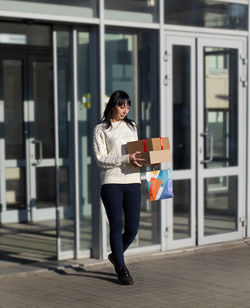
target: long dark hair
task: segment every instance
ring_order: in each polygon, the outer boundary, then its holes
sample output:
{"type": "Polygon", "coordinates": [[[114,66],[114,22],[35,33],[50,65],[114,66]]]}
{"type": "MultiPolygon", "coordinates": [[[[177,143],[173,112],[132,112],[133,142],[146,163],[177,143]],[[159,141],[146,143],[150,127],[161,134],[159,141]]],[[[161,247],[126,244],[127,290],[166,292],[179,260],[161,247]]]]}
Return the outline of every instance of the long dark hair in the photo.
{"type": "MultiPolygon", "coordinates": [[[[121,106],[125,105],[127,101],[127,103],[130,107],[131,105],[131,101],[129,96],[125,91],[121,90],[117,90],[111,95],[107,105],[104,112],[103,118],[101,119],[101,123],[106,123],[106,128],[108,128],[111,126],[111,122],[110,119],[112,115],[113,111],[113,109],[116,105],[121,106]]],[[[135,123],[134,121],[127,118],[127,116],[122,120],[124,121],[130,126],[134,128],[135,128],[135,123]]]]}

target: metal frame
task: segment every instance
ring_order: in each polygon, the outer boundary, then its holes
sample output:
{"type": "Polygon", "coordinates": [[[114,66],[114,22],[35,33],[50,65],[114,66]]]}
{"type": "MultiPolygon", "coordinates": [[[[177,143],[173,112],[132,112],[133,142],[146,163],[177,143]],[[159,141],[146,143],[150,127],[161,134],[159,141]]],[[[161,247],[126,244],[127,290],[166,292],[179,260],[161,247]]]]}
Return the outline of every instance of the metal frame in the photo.
{"type": "MultiPolygon", "coordinates": [[[[4,102],[3,97],[1,97],[0,104],[0,222],[2,222],[2,212],[6,209],[5,206],[6,203],[5,198],[6,200],[5,194],[6,190],[5,179],[5,150],[4,152],[5,146],[5,139],[3,138],[4,132],[4,102]]],[[[0,88],[1,86],[0,93],[4,94],[3,93],[3,89],[2,84],[3,86],[2,78],[2,74],[0,74],[0,88]]],[[[3,71],[2,68],[2,60],[0,63],[1,72],[3,71]]]]}
{"type": "MultiPolygon", "coordinates": [[[[159,42],[160,46],[159,51],[159,82],[160,104],[159,109],[160,107],[160,136],[167,136],[167,123],[165,119],[165,115],[167,114],[167,101],[165,93],[165,87],[164,82],[166,71],[165,73],[165,68],[162,64],[164,60],[165,48],[165,43],[164,36],[165,38],[164,23],[164,0],[160,0],[159,4],[160,6],[160,21],[159,42]]],[[[168,249],[166,238],[167,234],[166,231],[169,227],[169,223],[167,219],[168,218],[167,214],[168,210],[167,209],[169,201],[165,200],[161,200],[160,204],[162,205],[160,209],[161,213],[161,233],[160,231],[161,237],[161,251],[164,251],[168,249]]],[[[161,169],[165,168],[167,164],[161,164],[161,169]]]]}
{"type": "MultiPolygon", "coordinates": [[[[35,146],[32,142],[32,138],[27,136],[24,138],[25,158],[16,160],[14,159],[5,160],[5,141],[2,140],[3,145],[2,150],[2,164],[1,162],[2,170],[2,188],[4,190],[1,201],[3,205],[1,221],[4,223],[11,223],[17,221],[21,214],[22,216],[30,222],[38,221],[47,217],[47,213],[50,212],[52,218],[54,215],[54,210],[50,208],[42,209],[37,209],[32,201],[36,199],[36,168],[54,166],[55,164],[53,158],[44,160],[39,166],[35,165],[36,160],[35,157],[35,146]],[[12,168],[15,167],[25,167],[25,182],[26,204],[26,208],[7,211],[6,206],[6,185],[5,174],[6,168],[12,168]]],[[[24,129],[23,127],[24,134],[28,130],[27,123],[34,121],[34,102],[27,99],[27,94],[29,98],[31,93],[26,92],[32,88],[31,83],[32,83],[31,78],[32,67],[30,64],[34,60],[44,56],[44,52],[40,51],[26,55],[25,52],[18,52],[14,51],[2,56],[2,59],[11,60],[20,60],[22,64],[22,87],[24,96],[23,103],[23,117],[24,129]],[[26,80],[26,84],[24,84],[24,80],[26,80]]],[[[2,120],[4,124],[4,101],[2,107],[2,120]]],[[[45,59],[47,60],[47,55],[45,55],[45,59]]],[[[4,49],[4,51],[8,51],[8,49],[4,49]]]]}
{"type": "MultiPolygon", "coordinates": [[[[168,118],[167,123],[166,135],[170,137],[170,142],[174,139],[173,130],[173,90],[173,82],[172,78],[173,74],[172,61],[172,45],[185,46],[190,46],[190,113],[190,127],[191,149],[191,165],[189,170],[181,170],[177,171],[173,170],[172,173],[173,180],[190,180],[191,183],[190,188],[191,189],[190,194],[191,198],[190,202],[190,236],[189,238],[174,240],[173,237],[173,223],[174,213],[173,208],[174,204],[173,199],[168,200],[167,211],[168,222],[167,227],[167,245],[168,249],[175,249],[185,247],[194,246],[196,241],[195,237],[196,217],[195,213],[196,207],[196,196],[195,192],[196,180],[195,182],[196,174],[195,158],[196,148],[196,113],[195,106],[196,98],[195,91],[196,81],[195,70],[196,64],[195,57],[196,53],[195,42],[195,37],[188,37],[178,36],[170,32],[165,34],[166,58],[166,80],[168,84],[166,86],[166,100],[168,103],[166,113],[168,118]]],[[[172,162],[171,167],[172,169],[172,162]]]]}
{"type": "Polygon", "coordinates": [[[228,40],[223,37],[205,38],[207,37],[198,37],[197,56],[197,60],[200,65],[198,66],[197,77],[198,82],[197,87],[198,91],[197,98],[198,125],[197,130],[198,135],[197,139],[198,149],[203,148],[204,146],[204,140],[200,135],[203,131],[203,110],[204,98],[203,77],[204,73],[203,68],[203,47],[208,46],[238,49],[239,54],[238,61],[238,140],[238,159],[239,165],[236,167],[232,167],[207,169],[199,162],[203,160],[203,152],[198,151],[197,169],[198,173],[198,201],[201,206],[198,207],[198,245],[213,243],[244,238],[244,228],[241,227],[241,219],[244,219],[245,215],[245,185],[244,181],[245,175],[245,142],[244,144],[245,136],[245,125],[246,121],[245,114],[246,114],[245,109],[246,106],[244,96],[244,91],[240,81],[244,75],[243,66],[241,63],[240,57],[245,55],[244,44],[244,40],[240,40],[232,38],[228,40]],[[218,176],[228,176],[230,175],[234,175],[238,176],[238,230],[233,232],[206,236],[203,234],[204,226],[204,210],[203,203],[204,205],[203,179],[206,178],[218,176]]]}
{"type": "MultiPolygon", "coordinates": [[[[160,131],[161,135],[168,135],[172,130],[171,124],[166,124],[165,116],[168,110],[168,97],[165,91],[164,81],[165,69],[163,64],[165,45],[165,30],[170,31],[169,35],[173,34],[177,37],[182,37],[184,32],[186,37],[193,37],[194,32],[197,35],[203,34],[209,36],[220,35],[235,37],[239,36],[248,37],[248,51],[250,48],[250,36],[249,31],[238,31],[192,27],[178,26],[168,25],[164,23],[164,0],[159,0],[160,10],[160,19],[158,23],[123,22],[112,20],[105,20],[104,15],[104,0],[100,0],[99,11],[100,9],[100,18],[83,18],[68,16],[49,15],[36,13],[24,13],[0,10],[0,16],[11,18],[23,18],[55,22],[69,23],[67,24],[77,23],[93,25],[98,25],[99,29],[99,43],[100,51],[99,55],[100,67],[100,110],[102,115],[104,108],[105,86],[105,26],[134,27],[143,29],[152,29],[159,30],[159,74],[160,111],[160,131]]],[[[157,246],[147,247],[147,251],[157,248],[163,251],[177,247],[170,240],[169,234],[165,230],[171,226],[171,219],[169,211],[171,201],[161,201],[161,247],[157,246]]],[[[77,120],[77,86],[76,39],[76,29],[74,29],[74,88],[74,112],[75,124],[74,128],[75,138],[74,142],[75,158],[75,170],[78,170],[78,162],[77,151],[78,147],[76,137],[78,133],[77,120]]],[[[100,259],[107,259],[107,239],[106,216],[103,205],[100,208],[100,259]]],[[[0,139],[0,200],[2,205],[5,197],[5,169],[3,165],[4,157],[4,140],[0,139]]],[[[56,107],[58,102],[57,91],[57,75],[56,32],[54,29],[53,34],[53,39],[54,79],[54,91],[55,105],[56,107]]],[[[79,187],[76,187],[75,193],[76,201],[76,233],[79,233],[79,206],[78,195],[79,187]]],[[[58,229],[58,239],[57,241],[59,258],[66,257],[73,258],[73,252],[65,253],[60,253],[60,233],[58,229]]],[[[59,151],[58,137],[55,135],[56,153],[57,181],[58,183],[58,170],[60,162],[58,151],[59,151]]],[[[194,174],[174,172],[172,178],[177,179],[189,178],[194,174]]],[[[83,255],[79,250],[79,234],[75,237],[76,245],[74,255],[77,258],[83,255]]],[[[4,120],[3,105],[3,101],[0,101],[0,125],[4,120]]],[[[248,133],[246,137],[248,148],[248,155],[250,152],[250,125],[248,125],[248,133]]],[[[241,0],[237,1],[229,0],[220,0],[226,2],[234,2],[247,4],[249,0],[241,0]]],[[[128,253],[144,251],[144,246],[138,248],[129,250],[128,253]]],[[[57,108],[55,107],[55,120],[57,124],[58,119],[57,108]]],[[[78,184],[77,171],[75,174],[75,183],[78,184]]],[[[58,207],[59,201],[57,199],[57,217],[59,217],[58,207]]],[[[247,197],[248,204],[250,204],[250,193],[247,197]]],[[[248,175],[250,171],[250,163],[247,167],[248,175]]],[[[250,222],[250,211],[248,211],[248,222],[250,222]]],[[[250,108],[248,108],[248,120],[250,117],[250,108]]],[[[248,224],[248,236],[250,233],[250,224],[248,224]]],[[[57,195],[59,195],[59,186],[57,185],[57,195]]],[[[248,69],[248,81],[250,77],[250,73],[248,69]]],[[[250,190],[250,181],[248,181],[248,186],[250,190]]],[[[250,92],[248,88],[248,97],[250,92]]]]}
{"type": "MultiPolygon", "coordinates": [[[[36,181],[37,181],[36,174],[36,170],[40,168],[47,167],[55,167],[55,158],[43,158],[38,164],[38,160],[34,157],[36,157],[36,151],[35,144],[40,142],[33,137],[28,139],[27,140],[27,147],[28,151],[25,153],[29,154],[27,157],[27,167],[26,165],[29,185],[28,186],[30,199],[28,203],[29,219],[31,222],[35,222],[46,219],[48,217],[55,220],[56,216],[54,207],[49,208],[39,209],[35,206],[35,201],[32,200],[37,200],[37,196],[36,181]],[[29,169],[31,173],[28,173],[29,169]]],[[[32,76],[32,65],[33,61],[40,62],[46,62],[53,61],[53,56],[40,54],[41,55],[29,55],[27,59],[28,70],[28,75],[32,76]]],[[[34,123],[35,119],[35,107],[36,109],[34,98],[28,101],[28,120],[34,123]]],[[[28,87],[29,91],[34,91],[34,87],[32,77],[27,77],[29,83],[28,87]]],[[[33,95],[29,95],[29,97],[33,97],[33,95]]]]}
{"type": "MultiPolygon", "coordinates": [[[[250,57],[250,30],[248,33],[248,43],[247,47],[248,52],[247,57],[248,62],[247,69],[248,67],[247,76],[248,83],[247,100],[247,128],[247,135],[245,140],[247,145],[246,160],[246,170],[247,170],[245,179],[246,183],[246,200],[247,202],[246,213],[247,221],[246,219],[247,227],[247,232],[246,237],[250,237],[250,183],[249,179],[250,169],[249,157],[250,153],[250,106],[249,108],[250,90],[249,84],[250,76],[249,61],[250,57]]],[[[250,29],[250,0],[247,1],[249,1],[248,12],[249,19],[248,20],[248,29],[250,29]]]]}
{"type": "Polygon", "coordinates": [[[79,175],[79,171],[78,152],[79,148],[78,147],[78,113],[77,106],[78,96],[77,69],[77,31],[74,27],[73,32],[73,110],[74,116],[73,114],[74,124],[74,164],[75,186],[75,257],[78,258],[80,247],[80,237],[79,232],[80,234],[79,212],[79,180],[78,182],[79,175]]]}

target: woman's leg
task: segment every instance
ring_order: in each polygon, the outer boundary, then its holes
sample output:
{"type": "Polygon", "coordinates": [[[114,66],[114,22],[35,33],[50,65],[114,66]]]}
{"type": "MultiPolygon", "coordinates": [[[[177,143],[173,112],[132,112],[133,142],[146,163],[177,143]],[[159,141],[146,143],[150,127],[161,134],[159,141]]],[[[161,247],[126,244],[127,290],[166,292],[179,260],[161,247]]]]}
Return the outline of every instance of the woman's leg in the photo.
{"type": "Polygon", "coordinates": [[[137,234],[139,227],[140,214],[141,206],[141,185],[139,184],[126,184],[124,185],[123,186],[124,190],[123,207],[124,212],[125,220],[124,232],[122,236],[123,244],[123,251],[125,251],[133,241],[135,238],[137,234]]]}
{"type": "Polygon", "coordinates": [[[123,191],[121,185],[117,184],[104,184],[101,188],[101,196],[107,215],[109,221],[110,231],[110,244],[112,252],[112,258],[114,261],[117,268],[123,267],[125,266],[123,253],[122,232],[122,218],[123,196],[123,191]]]}

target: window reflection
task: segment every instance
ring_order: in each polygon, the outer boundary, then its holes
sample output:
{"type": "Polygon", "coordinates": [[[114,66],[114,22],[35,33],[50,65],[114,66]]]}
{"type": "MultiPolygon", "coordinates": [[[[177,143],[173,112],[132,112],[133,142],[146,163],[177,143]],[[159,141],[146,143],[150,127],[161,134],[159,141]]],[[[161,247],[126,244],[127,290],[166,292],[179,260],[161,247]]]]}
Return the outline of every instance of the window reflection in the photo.
{"type": "Polygon", "coordinates": [[[73,164],[74,164],[73,157],[73,127],[72,129],[73,120],[71,116],[72,112],[72,105],[73,97],[72,90],[73,86],[72,69],[72,35],[70,31],[64,30],[66,31],[57,31],[57,63],[58,85],[58,128],[59,150],[59,157],[62,158],[62,162],[59,167],[59,204],[60,210],[59,215],[59,222],[61,246],[61,252],[69,251],[74,249],[75,223],[75,204],[73,200],[74,173],[73,164]]]}
{"type": "Polygon", "coordinates": [[[95,57],[96,43],[94,38],[89,31],[80,31],[78,34],[78,137],[79,159],[79,197],[80,229],[80,249],[82,250],[91,248],[92,242],[92,208],[93,200],[92,196],[95,189],[93,185],[93,181],[94,175],[92,171],[91,143],[92,125],[97,122],[95,112],[93,112],[95,105],[96,98],[92,87],[93,87],[90,78],[95,70],[95,66],[93,57],[95,57]]]}
{"type": "Polygon", "coordinates": [[[6,188],[6,198],[7,210],[20,209],[25,209],[26,205],[26,200],[25,183],[26,179],[25,172],[25,168],[23,167],[16,167],[14,168],[6,168],[5,172],[6,188]]]}
{"type": "Polygon", "coordinates": [[[173,170],[190,169],[191,165],[191,131],[190,127],[191,125],[190,112],[191,90],[190,50],[190,46],[177,46],[173,46],[172,52],[173,56],[173,102],[173,137],[173,170]]]}
{"type": "MultiPolygon", "coordinates": [[[[132,104],[129,117],[135,120],[138,126],[139,138],[143,138],[158,137],[159,131],[159,110],[158,87],[158,35],[156,31],[132,31],[121,29],[115,29],[108,27],[105,35],[106,67],[106,93],[108,96],[114,91],[118,89],[123,89],[129,94],[132,100],[132,104]]],[[[141,223],[138,237],[133,244],[133,246],[142,246],[160,243],[160,237],[159,235],[160,225],[159,221],[160,209],[158,202],[150,203],[148,199],[148,192],[143,189],[146,183],[142,183],[142,200],[141,223]]]]}
{"type": "Polygon", "coordinates": [[[56,205],[56,187],[55,168],[53,167],[43,167],[41,168],[36,168],[36,181],[37,201],[36,199],[37,204],[37,208],[42,208],[55,207],[56,205]]]}
{"type": "Polygon", "coordinates": [[[175,180],[173,185],[174,189],[174,196],[173,203],[174,211],[173,209],[174,214],[173,221],[173,236],[174,240],[187,238],[191,237],[191,180],[175,180]]]}
{"type": "Polygon", "coordinates": [[[145,1],[137,0],[115,0],[117,1],[109,0],[105,0],[105,19],[112,19],[128,21],[152,22],[159,22],[159,0],[149,0],[145,1]]]}
{"type": "Polygon", "coordinates": [[[15,44],[39,46],[47,47],[51,46],[52,40],[51,35],[52,31],[50,26],[44,25],[25,24],[17,23],[1,22],[0,25],[1,32],[0,35],[0,43],[15,44]]]}
{"type": "Polygon", "coordinates": [[[165,23],[172,24],[181,25],[202,27],[219,28],[241,30],[248,30],[248,6],[243,4],[231,3],[209,0],[166,0],[165,3],[165,23]]]}
{"type": "Polygon", "coordinates": [[[3,88],[4,110],[5,124],[4,122],[5,151],[5,155],[6,159],[23,159],[25,151],[24,142],[23,129],[23,90],[22,85],[23,81],[22,74],[23,64],[21,60],[3,60],[3,88]]]}
{"type": "MultiPolygon", "coordinates": [[[[234,85],[238,83],[238,53],[236,49],[220,48],[204,47],[204,54],[205,67],[204,76],[205,98],[204,121],[204,130],[213,134],[213,161],[205,166],[208,168],[222,167],[229,166],[233,166],[237,165],[238,156],[238,152],[237,148],[238,144],[238,97],[237,86],[234,85]]],[[[209,141],[206,137],[205,142],[205,155],[204,159],[208,159],[211,151],[209,141]]]]}
{"type": "Polygon", "coordinates": [[[125,90],[130,96],[132,100],[132,105],[130,110],[129,117],[134,119],[137,122],[139,129],[140,138],[158,137],[159,126],[158,117],[159,113],[158,84],[158,43],[157,32],[153,31],[141,31],[138,33],[134,31],[122,30],[108,28],[105,38],[106,64],[106,93],[108,96],[116,90],[121,89],[125,90]]]}
{"type": "MultiPolygon", "coordinates": [[[[17,1],[24,2],[19,7],[19,11],[24,10],[22,11],[37,12],[41,13],[50,14],[68,16],[91,17],[97,17],[98,13],[98,6],[99,0],[14,0],[15,2],[17,1]]],[[[5,0],[1,0],[1,2],[10,2],[10,5],[13,0],[5,0]]],[[[10,8],[12,9],[15,6],[11,5],[10,8]]]]}
{"type": "Polygon", "coordinates": [[[204,180],[204,235],[209,235],[225,233],[230,232],[237,230],[238,226],[238,210],[238,200],[237,202],[238,194],[238,181],[237,176],[227,176],[223,177],[218,177],[208,178],[204,180]]]}

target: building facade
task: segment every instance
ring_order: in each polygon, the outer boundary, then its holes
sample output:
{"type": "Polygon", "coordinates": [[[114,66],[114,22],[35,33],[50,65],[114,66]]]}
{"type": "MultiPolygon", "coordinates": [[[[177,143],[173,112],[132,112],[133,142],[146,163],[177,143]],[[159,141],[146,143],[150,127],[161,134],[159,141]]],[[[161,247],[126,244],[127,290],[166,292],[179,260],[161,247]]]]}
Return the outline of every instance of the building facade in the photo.
{"type": "Polygon", "coordinates": [[[175,198],[152,203],[148,201],[145,180],[145,168],[141,170],[142,184],[142,204],[140,229],[136,239],[127,253],[131,254],[178,249],[247,238],[250,233],[250,204],[248,188],[250,134],[249,127],[250,112],[248,107],[249,10],[248,0],[144,0],[115,0],[54,0],[50,1],[34,0],[1,0],[0,5],[0,203],[1,242],[4,249],[16,248],[19,234],[24,234],[22,240],[29,244],[29,249],[39,251],[46,256],[64,259],[87,257],[105,259],[110,249],[107,219],[99,195],[99,177],[92,153],[92,130],[100,119],[109,96],[115,89],[122,89],[129,93],[132,100],[130,115],[137,123],[140,138],[168,136],[171,144],[172,162],[161,166],[173,168],[175,198]],[[31,239],[28,234],[40,235],[31,239]]]}

